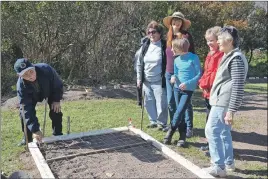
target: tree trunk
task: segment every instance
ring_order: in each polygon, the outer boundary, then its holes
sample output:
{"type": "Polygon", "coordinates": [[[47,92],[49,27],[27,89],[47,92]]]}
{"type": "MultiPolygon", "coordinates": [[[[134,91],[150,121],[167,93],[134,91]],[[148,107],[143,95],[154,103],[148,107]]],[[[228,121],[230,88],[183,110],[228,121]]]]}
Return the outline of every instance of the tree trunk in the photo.
{"type": "Polygon", "coordinates": [[[249,65],[252,59],[253,53],[253,49],[250,49],[250,56],[248,62],[249,65]]]}

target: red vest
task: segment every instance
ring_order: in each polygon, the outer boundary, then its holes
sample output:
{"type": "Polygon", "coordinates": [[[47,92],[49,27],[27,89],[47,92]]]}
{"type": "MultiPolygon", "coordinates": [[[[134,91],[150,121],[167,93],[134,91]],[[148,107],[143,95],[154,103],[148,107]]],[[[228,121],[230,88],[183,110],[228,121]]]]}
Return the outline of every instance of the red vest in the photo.
{"type": "Polygon", "coordinates": [[[210,52],[207,56],[205,62],[204,68],[204,72],[202,76],[199,81],[199,86],[203,89],[207,89],[205,90],[207,91],[203,90],[203,97],[209,99],[210,93],[211,88],[215,78],[218,67],[219,64],[221,60],[224,53],[220,51],[218,51],[211,55],[210,56],[210,52]]]}

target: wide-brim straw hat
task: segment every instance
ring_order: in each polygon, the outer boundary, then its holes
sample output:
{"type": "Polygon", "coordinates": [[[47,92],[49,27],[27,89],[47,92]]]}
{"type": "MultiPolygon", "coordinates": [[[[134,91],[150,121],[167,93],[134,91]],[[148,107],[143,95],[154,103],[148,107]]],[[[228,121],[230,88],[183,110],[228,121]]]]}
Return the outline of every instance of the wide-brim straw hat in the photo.
{"type": "Polygon", "coordinates": [[[185,18],[183,14],[180,12],[175,12],[171,15],[173,16],[168,16],[163,19],[163,24],[168,28],[170,27],[172,18],[178,18],[182,20],[183,22],[183,24],[182,29],[185,30],[189,29],[191,25],[191,21],[185,18]]]}

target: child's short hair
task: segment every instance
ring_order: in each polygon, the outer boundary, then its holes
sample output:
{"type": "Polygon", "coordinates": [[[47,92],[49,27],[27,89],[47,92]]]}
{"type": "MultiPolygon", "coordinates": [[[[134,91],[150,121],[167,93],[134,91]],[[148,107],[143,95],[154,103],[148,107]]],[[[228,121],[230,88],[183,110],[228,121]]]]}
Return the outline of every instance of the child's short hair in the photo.
{"type": "Polygon", "coordinates": [[[209,36],[213,35],[212,36],[216,37],[217,40],[218,34],[220,32],[221,28],[220,26],[214,26],[214,27],[207,29],[206,34],[205,32],[205,37],[209,36]]]}
{"type": "Polygon", "coordinates": [[[190,44],[187,38],[183,38],[179,39],[176,39],[172,40],[172,47],[176,53],[177,52],[179,51],[182,52],[188,52],[188,51],[190,44]]]}

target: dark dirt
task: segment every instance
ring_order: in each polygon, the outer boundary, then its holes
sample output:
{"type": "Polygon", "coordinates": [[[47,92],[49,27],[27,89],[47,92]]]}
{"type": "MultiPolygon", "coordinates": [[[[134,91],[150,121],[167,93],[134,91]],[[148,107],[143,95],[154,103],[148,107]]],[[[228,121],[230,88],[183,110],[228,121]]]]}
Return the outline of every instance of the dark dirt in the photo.
{"type": "Polygon", "coordinates": [[[144,141],[142,138],[130,132],[122,132],[117,133],[85,137],[78,139],[66,141],[61,141],[48,144],[44,150],[44,153],[47,159],[56,158],[56,157],[92,151],[93,153],[87,155],[79,156],[72,158],[64,158],[61,160],[48,162],[53,173],[56,178],[135,178],[196,178],[196,176],[180,165],[171,159],[163,155],[161,151],[158,150],[149,143],[144,141]],[[121,146],[126,146],[123,148],[117,149],[115,148],[121,146]],[[136,146],[128,147],[135,144],[141,144],[136,146]],[[100,149],[107,149],[105,151],[100,152],[100,149]],[[108,150],[112,148],[114,150],[108,150]]]}

